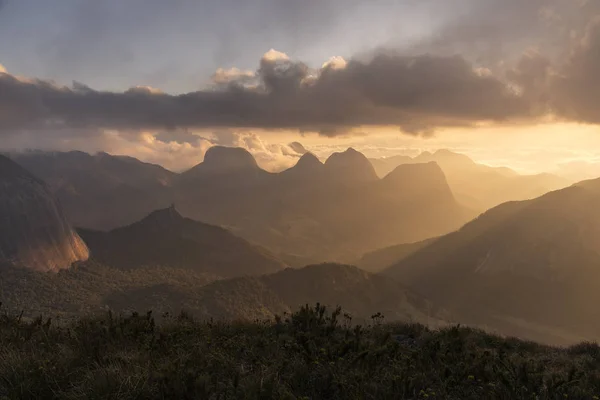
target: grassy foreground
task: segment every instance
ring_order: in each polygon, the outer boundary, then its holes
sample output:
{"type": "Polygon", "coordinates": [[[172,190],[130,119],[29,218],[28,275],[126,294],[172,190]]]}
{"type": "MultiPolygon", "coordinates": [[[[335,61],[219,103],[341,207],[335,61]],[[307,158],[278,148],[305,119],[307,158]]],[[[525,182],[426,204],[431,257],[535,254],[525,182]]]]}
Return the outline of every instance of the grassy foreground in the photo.
{"type": "Polygon", "coordinates": [[[598,399],[600,395],[600,348],[594,344],[583,344],[567,349],[552,348],[513,339],[504,339],[460,326],[433,332],[420,325],[383,324],[381,315],[373,315],[373,324],[367,327],[353,326],[350,317],[337,310],[330,313],[323,306],[303,307],[296,313],[273,322],[239,323],[198,322],[184,315],[155,322],[151,314],[116,317],[109,314],[103,317],[82,319],[63,327],[42,319],[26,322],[9,315],[0,316],[0,398],[21,399],[370,399],[598,399]]]}

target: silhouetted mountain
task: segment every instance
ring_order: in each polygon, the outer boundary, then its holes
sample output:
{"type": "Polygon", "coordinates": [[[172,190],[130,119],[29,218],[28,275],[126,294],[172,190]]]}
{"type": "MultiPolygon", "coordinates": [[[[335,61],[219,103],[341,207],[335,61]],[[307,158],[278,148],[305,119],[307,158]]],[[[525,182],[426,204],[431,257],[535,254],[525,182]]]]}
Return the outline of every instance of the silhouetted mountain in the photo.
{"type": "Polygon", "coordinates": [[[93,258],[104,264],[125,269],[149,266],[162,266],[192,269],[196,271],[209,273],[224,277],[247,275],[257,275],[273,272],[283,268],[284,264],[265,250],[233,235],[225,229],[195,221],[181,216],[173,206],[166,209],[155,211],[142,220],[129,226],[106,232],[80,230],[81,235],[89,247],[93,258]]]}
{"type": "Polygon", "coordinates": [[[595,339],[600,333],[600,309],[596,306],[600,300],[596,283],[600,281],[600,213],[596,210],[600,199],[600,179],[581,183],[565,189],[549,193],[534,200],[507,203],[490,210],[455,232],[442,237],[388,269],[385,273],[398,279],[436,301],[460,312],[464,321],[488,324],[510,334],[517,329],[526,330],[529,337],[540,339],[544,333],[559,330],[595,339]]]}
{"type": "Polygon", "coordinates": [[[397,165],[435,162],[441,167],[454,194],[459,202],[476,210],[483,211],[507,201],[523,200],[532,199],[550,191],[566,187],[570,181],[551,174],[525,175],[520,175],[511,169],[503,167],[492,167],[476,163],[465,155],[442,149],[434,153],[424,152],[413,158],[401,156],[370,160],[375,167],[379,176],[387,176],[397,165]]]}
{"type": "Polygon", "coordinates": [[[51,188],[67,209],[76,226],[88,229],[108,230],[134,223],[152,211],[175,202],[184,215],[199,221],[222,226],[239,236],[264,246],[288,259],[351,262],[370,250],[399,243],[416,241],[451,232],[474,216],[457,203],[449,189],[442,172],[433,165],[400,170],[385,179],[377,178],[368,160],[361,154],[351,149],[331,156],[324,165],[310,152],[302,156],[295,167],[276,175],[262,170],[247,150],[217,146],[209,149],[203,162],[182,174],[174,174],[159,167],[129,159],[102,154],[91,156],[84,153],[29,153],[13,156],[22,162],[36,168],[42,178],[52,183],[51,188]]]}
{"type": "Polygon", "coordinates": [[[416,192],[421,193],[425,192],[427,195],[431,195],[433,191],[450,198],[453,196],[452,192],[446,180],[444,173],[437,163],[433,162],[428,163],[405,165],[400,165],[382,179],[382,185],[392,189],[400,189],[405,191],[409,195],[416,192]]]}
{"type": "Polygon", "coordinates": [[[303,180],[315,180],[320,179],[325,171],[325,166],[315,155],[306,151],[294,166],[286,170],[282,171],[280,175],[285,178],[290,178],[294,180],[298,179],[303,180]]]}
{"type": "Polygon", "coordinates": [[[88,249],[81,239],[70,226],[59,205],[55,200],[45,184],[16,163],[0,154],[0,262],[21,266],[40,271],[55,271],[70,267],[74,262],[88,259],[88,249]]]}
{"type": "Polygon", "coordinates": [[[400,165],[413,163],[413,158],[409,156],[399,155],[387,157],[377,158],[369,158],[369,160],[373,166],[378,176],[382,178],[391,172],[400,165]]]}
{"type": "Polygon", "coordinates": [[[214,146],[208,149],[204,157],[204,161],[187,171],[181,174],[182,179],[195,179],[208,177],[212,177],[220,175],[247,174],[255,174],[262,171],[254,158],[247,150],[241,148],[217,146],[214,146]]]}
{"type": "Polygon", "coordinates": [[[377,175],[372,165],[366,157],[361,153],[351,148],[350,148],[343,152],[334,153],[326,160],[325,165],[327,173],[331,175],[340,181],[362,182],[375,181],[378,179],[377,175]]]}
{"type": "Polygon", "coordinates": [[[417,241],[452,231],[474,216],[456,202],[440,169],[435,163],[401,167],[392,175],[384,179],[378,179],[367,159],[361,154],[353,150],[333,155],[323,166],[314,156],[307,154],[291,169],[278,174],[269,174],[258,180],[245,179],[242,185],[227,186],[202,180],[182,186],[177,202],[184,214],[196,219],[224,226],[241,236],[266,246],[276,253],[283,253],[293,257],[350,262],[361,256],[366,251],[403,242],[417,241]]]}
{"type": "Polygon", "coordinates": [[[108,229],[134,222],[153,210],[167,206],[171,199],[171,187],[175,174],[159,166],[142,162],[134,158],[99,153],[94,155],[76,151],[68,152],[35,152],[9,153],[12,159],[46,182],[52,192],[60,201],[70,221],[76,226],[98,229],[108,229]]]}

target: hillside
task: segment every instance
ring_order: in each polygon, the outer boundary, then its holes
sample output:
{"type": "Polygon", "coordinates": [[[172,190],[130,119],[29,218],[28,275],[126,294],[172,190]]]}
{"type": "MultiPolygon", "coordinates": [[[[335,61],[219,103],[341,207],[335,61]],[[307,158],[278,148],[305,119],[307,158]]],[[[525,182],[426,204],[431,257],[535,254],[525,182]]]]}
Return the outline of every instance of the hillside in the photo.
{"type": "Polygon", "coordinates": [[[373,251],[365,254],[355,263],[360,268],[373,273],[377,273],[382,271],[406,258],[412,254],[434,242],[437,238],[431,238],[419,242],[395,245],[373,251]]]}
{"type": "Polygon", "coordinates": [[[385,274],[396,278],[436,301],[460,312],[464,321],[488,324],[509,333],[516,329],[534,330],[541,334],[558,331],[580,337],[597,338],[600,334],[600,312],[596,306],[600,298],[594,284],[600,279],[600,214],[595,210],[600,198],[600,180],[580,183],[568,188],[550,193],[530,201],[507,203],[492,209],[454,233],[448,234],[389,268],[385,274]]]}
{"type": "Polygon", "coordinates": [[[3,309],[29,317],[35,317],[41,314],[53,317],[71,318],[98,313],[109,309],[116,313],[139,310],[154,310],[159,316],[166,312],[177,314],[184,311],[197,317],[221,320],[241,320],[270,319],[308,303],[318,301],[332,307],[342,305],[345,312],[350,313],[355,322],[364,322],[377,312],[384,313],[388,321],[416,321],[434,326],[447,323],[451,316],[445,311],[391,279],[370,274],[355,267],[333,264],[314,265],[299,269],[289,269],[262,276],[248,276],[222,280],[216,275],[191,269],[156,266],[123,269],[101,265],[93,259],[72,269],[49,275],[29,270],[6,266],[0,276],[0,299],[3,309]]]}
{"type": "Polygon", "coordinates": [[[213,281],[219,277],[189,269],[162,267],[143,267],[126,270],[102,265],[92,259],[66,270],[62,270],[55,274],[48,274],[7,265],[0,265],[2,272],[0,276],[0,299],[2,310],[32,318],[42,315],[54,318],[59,317],[64,320],[106,312],[110,308],[116,312],[130,309],[136,301],[144,306],[139,310],[152,309],[159,316],[165,312],[178,313],[184,310],[192,310],[196,305],[188,303],[188,293],[213,281]]]}
{"type": "Polygon", "coordinates": [[[54,198],[45,184],[8,158],[0,155],[0,262],[21,266],[41,271],[55,271],[70,267],[74,262],[88,259],[88,249],[76,232],[72,229],[59,204],[54,198]]]}
{"type": "Polygon", "coordinates": [[[154,211],[142,220],[134,224],[107,232],[80,230],[81,235],[89,247],[93,258],[104,264],[124,269],[157,266],[191,269],[195,271],[208,273],[223,277],[229,277],[245,275],[258,275],[274,272],[283,268],[284,264],[265,250],[233,235],[225,229],[182,217],[172,205],[170,208],[154,211]]]}
{"type": "Polygon", "coordinates": [[[204,398],[243,399],[380,399],[409,398],[478,400],[483,399],[595,399],[600,385],[600,349],[596,344],[584,343],[565,349],[546,347],[532,343],[492,336],[479,331],[458,327],[430,330],[418,324],[382,324],[375,319],[366,327],[349,326],[344,316],[319,307],[306,306],[278,322],[222,323],[194,321],[185,315],[157,323],[151,313],[124,317],[113,315],[82,319],[62,326],[43,319],[31,324],[13,316],[0,316],[0,340],[3,344],[0,359],[0,392],[8,398],[41,398],[45,399],[98,398],[187,399],[204,398]]]}
{"type": "Polygon", "coordinates": [[[317,298],[321,304],[333,307],[340,305],[358,321],[364,321],[377,312],[381,312],[391,321],[411,321],[434,324],[441,323],[443,318],[450,318],[447,314],[422,297],[415,294],[393,280],[370,274],[355,267],[336,264],[318,264],[299,269],[289,269],[276,273],[257,278],[240,278],[212,283],[204,287],[199,293],[203,303],[207,305],[208,315],[225,317],[229,319],[237,319],[252,320],[258,318],[271,318],[283,312],[289,312],[305,304],[313,303],[317,298]]]}
{"type": "Polygon", "coordinates": [[[53,194],[59,199],[69,219],[75,226],[96,229],[110,229],[135,222],[151,211],[161,207],[166,207],[172,200],[171,188],[174,179],[177,175],[159,166],[142,162],[132,157],[116,156],[105,153],[100,153],[93,155],[78,151],[64,152],[51,152],[31,151],[33,152],[12,153],[8,156],[39,178],[46,182],[53,194]]]}

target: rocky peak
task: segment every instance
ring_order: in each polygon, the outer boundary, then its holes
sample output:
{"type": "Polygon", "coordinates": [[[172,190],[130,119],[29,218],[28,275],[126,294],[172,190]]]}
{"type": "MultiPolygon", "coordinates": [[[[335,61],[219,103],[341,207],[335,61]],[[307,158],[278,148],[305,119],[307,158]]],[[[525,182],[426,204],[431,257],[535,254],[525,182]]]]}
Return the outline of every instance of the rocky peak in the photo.
{"type": "Polygon", "coordinates": [[[282,172],[283,176],[297,178],[301,179],[310,178],[318,178],[318,174],[324,167],[323,163],[313,154],[308,152],[299,158],[298,162],[292,167],[282,172]]]}
{"type": "Polygon", "coordinates": [[[69,268],[74,262],[86,260],[90,253],[86,245],[68,223],[60,207],[44,183],[14,162],[0,155],[0,261],[40,271],[56,271],[62,269],[69,268]]]}
{"type": "Polygon", "coordinates": [[[258,168],[258,164],[250,152],[242,148],[217,146],[215,146],[208,149],[205,155],[204,161],[202,164],[205,168],[213,170],[226,172],[242,170],[253,170],[258,168]]]}
{"type": "Polygon", "coordinates": [[[164,226],[179,223],[185,219],[177,210],[174,204],[171,204],[168,208],[160,209],[152,212],[141,221],[142,223],[158,225],[164,226]]]}
{"type": "Polygon", "coordinates": [[[328,170],[339,178],[363,181],[373,181],[378,179],[377,175],[370,161],[361,153],[352,148],[348,148],[346,151],[332,154],[325,163],[328,170]]]}
{"type": "Polygon", "coordinates": [[[451,196],[451,190],[447,182],[444,172],[436,162],[427,162],[429,163],[404,164],[397,167],[390,173],[382,179],[382,184],[393,190],[397,188],[415,193],[427,193],[434,192],[451,196]]]}

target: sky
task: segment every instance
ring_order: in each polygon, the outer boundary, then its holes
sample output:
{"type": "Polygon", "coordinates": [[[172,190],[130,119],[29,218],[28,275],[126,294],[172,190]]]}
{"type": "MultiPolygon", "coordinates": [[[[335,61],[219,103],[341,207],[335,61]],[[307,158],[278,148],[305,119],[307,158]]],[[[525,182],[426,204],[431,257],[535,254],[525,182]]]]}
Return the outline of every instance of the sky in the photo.
{"type": "Polygon", "coordinates": [[[29,149],[101,151],[130,155],[180,171],[201,161],[207,148],[216,144],[242,146],[251,151],[265,169],[278,170],[292,165],[298,156],[288,144],[296,140],[322,157],[351,145],[373,157],[450,147],[489,165],[507,165],[525,173],[558,170],[563,165],[596,167],[600,159],[600,112],[597,108],[600,95],[600,0],[168,0],[0,0],[0,148],[7,150],[29,149]]]}

